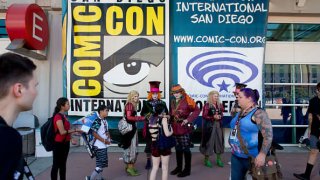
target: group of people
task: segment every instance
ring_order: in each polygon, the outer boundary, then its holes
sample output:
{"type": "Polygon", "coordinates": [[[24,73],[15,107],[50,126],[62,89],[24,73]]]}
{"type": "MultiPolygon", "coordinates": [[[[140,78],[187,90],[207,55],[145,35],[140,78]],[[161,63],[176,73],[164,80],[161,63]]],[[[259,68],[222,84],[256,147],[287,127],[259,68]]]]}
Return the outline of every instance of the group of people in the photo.
{"type": "MultiPolygon", "coordinates": [[[[137,113],[139,94],[136,90],[130,92],[125,106],[124,115],[127,122],[132,125],[132,130],[123,136],[120,143],[124,150],[123,159],[126,165],[125,170],[128,175],[138,177],[139,173],[136,168],[138,139],[136,122],[140,121],[144,122],[143,134],[146,139],[146,149],[147,159],[146,168],[152,168],[149,179],[154,180],[160,165],[162,169],[162,179],[168,179],[169,169],[169,160],[171,153],[171,147],[161,148],[158,144],[163,144],[158,136],[165,134],[165,141],[169,142],[170,136],[175,138],[174,144],[176,155],[176,166],[169,174],[184,177],[191,175],[191,164],[192,154],[190,150],[193,145],[191,141],[192,123],[200,115],[200,110],[194,101],[179,84],[172,86],[171,91],[173,97],[170,103],[170,109],[168,109],[166,103],[161,100],[160,82],[151,80],[148,95],[148,101],[144,102],[140,117],[137,113]]],[[[35,64],[29,59],[13,53],[4,53],[0,58],[0,133],[1,143],[6,145],[6,148],[0,148],[0,179],[21,179],[25,171],[22,153],[22,137],[12,126],[19,112],[32,109],[33,102],[37,95],[37,88],[38,82],[34,72],[36,68],[35,64]]],[[[269,153],[273,137],[271,122],[265,111],[258,107],[259,95],[258,91],[246,87],[242,84],[237,84],[235,94],[237,100],[231,112],[233,118],[230,124],[231,130],[228,141],[232,149],[231,166],[231,180],[243,180],[248,172],[250,164],[249,159],[253,157],[255,167],[265,166],[265,160],[269,153]]],[[[204,156],[204,165],[211,168],[210,156],[216,153],[216,164],[220,167],[224,166],[221,156],[224,152],[224,144],[222,122],[224,109],[219,100],[219,94],[216,90],[208,93],[208,102],[204,105],[202,115],[203,119],[202,136],[200,151],[204,156]]],[[[59,173],[61,180],[66,179],[66,164],[70,146],[71,134],[80,130],[71,129],[70,123],[65,115],[70,107],[68,99],[63,97],[57,100],[53,116],[55,135],[55,146],[53,150],[53,162],[51,174],[51,179],[57,179],[59,173]]],[[[94,146],[96,155],[96,167],[86,179],[103,179],[102,172],[108,165],[108,146],[112,143],[107,120],[109,107],[102,105],[97,108],[99,116],[94,122],[91,129],[95,138],[94,146]]],[[[306,180],[310,179],[310,175],[318,153],[320,130],[320,83],[318,83],[316,89],[317,96],[310,100],[308,112],[311,150],[305,173],[293,175],[299,179],[306,180]]]]}
{"type": "Polygon", "coordinates": [[[190,148],[192,144],[190,138],[190,134],[192,130],[191,123],[198,117],[200,110],[193,99],[187,95],[184,89],[179,85],[172,86],[172,93],[174,97],[171,102],[170,110],[168,110],[166,103],[161,100],[160,82],[156,81],[150,81],[150,91],[148,91],[148,100],[143,105],[140,116],[137,116],[137,109],[139,101],[139,93],[136,91],[131,91],[128,96],[127,102],[125,106],[125,110],[124,115],[126,119],[132,126],[132,131],[122,136],[120,144],[124,149],[123,159],[126,166],[126,172],[131,176],[136,176],[140,173],[135,169],[134,165],[137,159],[137,143],[138,145],[136,122],[140,121],[144,121],[143,134],[146,140],[145,152],[147,155],[146,169],[152,168],[150,175],[150,179],[152,180],[156,178],[156,174],[161,162],[162,175],[163,179],[167,179],[169,168],[168,170],[169,157],[171,153],[171,147],[159,148],[159,134],[163,132],[167,137],[174,135],[177,144],[175,145],[177,166],[170,174],[180,177],[184,177],[190,175],[191,169],[191,153],[190,148]],[[183,158],[185,166],[183,167],[183,158]]]}
{"type": "MultiPolygon", "coordinates": [[[[173,85],[171,89],[172,97],[169,111],[165,103],[161,98],[161,92],[159,89],[160,82],[156,81],[151,81],[148,93],[148,100],[143,105],[140,116],[137,116],[137,108],[139,100],[139,94],[135,91],[131,91],[128,96],[128,100],[125,106],[125,116],[127,120],[133,127],[132,134],[124,135],[121,147],[124,147],[124,153],[123,158],[126,165],[126,172],[131,176],[136,176],[140,173],[135,169],[134,165],[137,159],[137,134],[136,121],[144,121],[143,135],[146,140],[145,152],[147,155],[146,169],[151,168],[150,179],[154,180],[160,164],[162,171],[162,179],[168,179],[168,163],[171,152],[171,148],[163,149],[159,149],[159,132],[164,131],[167,136],[173,135],[175,139],[176,166],[169,174],[184,177],[191,175],[191,164],[192,154],[190,150],[193,145],[191,141],[192,123],[199,116],[200,111],[195,102],[185,91],[179,84],[173,85]]],[[[232,110],[234,117],[230,124],[232,130],[229,139],[229,143],[232,149],[231,172],[231,180],[242,179],[245,177],[250,165],[248,161],[249,157],[255,157],[255,166],[263,166],[267,155],[271,146],[273,136],[271,122],[265,111],[258,107],[259,94],[257,90],[247,88],[242,84],[237,84],[235,92],[236,99],[236,104],[232,110]],[[243,138],[243,142],[248,148],[250,152],[245,152],[239,141],[239,134],[243,138]]],[[[224,166],[221,156],[224,152],[224,134],[222,126],[222,122],[224,109],[219,99],[219,93],[216,91],[209,92],[207,101],[203,108],[202,115],[202,137],[199,149],[204,156],[204,165],[210,168],[213,166],[209,157],[216,153],[216,165],[220,167],[224,166]]]]}

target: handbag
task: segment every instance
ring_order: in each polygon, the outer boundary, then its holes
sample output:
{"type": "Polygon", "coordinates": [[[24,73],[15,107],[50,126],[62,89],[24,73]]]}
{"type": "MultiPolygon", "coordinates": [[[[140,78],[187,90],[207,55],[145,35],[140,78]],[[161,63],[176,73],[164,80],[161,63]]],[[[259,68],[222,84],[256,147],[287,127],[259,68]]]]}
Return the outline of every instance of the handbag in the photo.
{"type": "MultiPolygon", "coordinates": [[[[269,155],[266,156],[265,163],[264,165],[260,167],[256,167],[254,161],[255,158],[251,156],[249,158],[250,167],[249,168],[249,172],[251,175],[253,180],[280,180],[282,179],[282,175],[278,161],[275,155],[270,152],[269,155]]],[[[249,156],[249,152],[246,146],[245,145],[240,133],[240,117],[239,115],[237,126],[236,124],[237,132],[237,137],[239,141],[241,148],[247,156],[248,154],[249,156]]]]}
{"type": "Polygon", "coordinates": [[[254,163],[254,158],[250,158],[250,172],[253,180],[266,180],[264,179],[273,180],[277,180],[282,179],[278,176],[277,161],[275,155],[271,155],[267,156],[266,157],[264,166],[260,167],[256,167],[254,163]]]}
{"type": "Polygon", "coordinates": [[[120,132],[122,135],[126,134],[131,131],[132,131],[132,125],[128,123],[126,119],[125,118],[124,116],[122,119],[121,118],[118,124],[118,128],[120,132]]]}
{"type": "MultiPolygon", "coordinates": [[[[165,134],[163,130],[164,129],[160,127],[159,129],[159,133],[157,142],[157,146],[159,150],[161,150],[170,149],[176,145],[176,141],[174,137],[172,135],[168,137],[165,134]]],[[[169,129],[171,128],[169,124],[168,127],[169,125],[169,129]]]]}

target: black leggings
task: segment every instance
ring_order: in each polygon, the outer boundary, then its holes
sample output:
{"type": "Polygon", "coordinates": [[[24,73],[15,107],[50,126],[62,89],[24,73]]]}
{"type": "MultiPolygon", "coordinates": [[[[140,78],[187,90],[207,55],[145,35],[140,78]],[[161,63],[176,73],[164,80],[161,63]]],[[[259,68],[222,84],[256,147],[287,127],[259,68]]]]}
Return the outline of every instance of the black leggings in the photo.
{"type": "Polygon", "coordinates": [[[53,163],[51,173],[51,179],[53,180],[57,180],[58,170],[60,175],[60,180],[65,180],[66,178],[66,164],[69,151],[70,147],[70,143],[69,141],[61,143],[57,142],[56,141],[53,151],[53,163]]]}

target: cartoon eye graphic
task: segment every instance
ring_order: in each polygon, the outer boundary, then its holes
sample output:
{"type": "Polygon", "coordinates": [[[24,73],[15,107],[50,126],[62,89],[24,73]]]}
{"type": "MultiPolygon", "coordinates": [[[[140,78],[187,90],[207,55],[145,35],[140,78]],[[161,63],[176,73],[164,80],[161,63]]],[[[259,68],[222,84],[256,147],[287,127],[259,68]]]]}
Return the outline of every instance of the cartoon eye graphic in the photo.
{"type": "Polygon", "coordinates": [[[126,73],[132,75],[138,74],[141,68],[141,64],[143,63],[133,61],[132,62],[128,62],[124,63],[124,68],[126,73]]]}
{"type": "Polygon", "coordinates": [[[144,38],[137,38],[126,45],[117,51],[109,57],[103,61],[101,65],[103,74],[103,80],[107,83],[122,87],[126,87],[134,85],[144,80],[149,74],[151,67],[155,66],[159,66],[164,59],[164,44],[144,38]]]}
{"type": "Polygon", "coordinates": [[[127,62],[119,64],[112,69],[106,73],[104,75],[104,80],[109,83],[111,83],[115,85],[123,85],[134,84],[139,82],[149,75],[150,65],[147,63],[134,61],[132,62],[127,62]]]}

